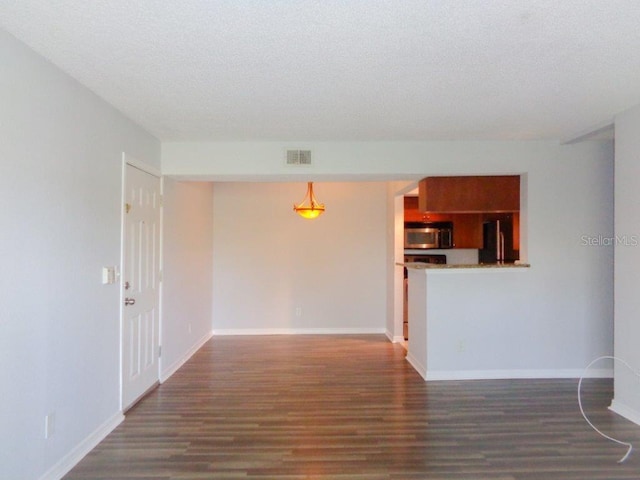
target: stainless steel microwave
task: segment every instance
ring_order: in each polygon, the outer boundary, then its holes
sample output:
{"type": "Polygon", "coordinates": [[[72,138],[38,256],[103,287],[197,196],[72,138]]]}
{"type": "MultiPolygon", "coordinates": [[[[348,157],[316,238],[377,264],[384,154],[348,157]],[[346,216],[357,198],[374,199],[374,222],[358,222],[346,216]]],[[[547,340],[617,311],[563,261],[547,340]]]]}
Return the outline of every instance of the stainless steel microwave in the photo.
{"type": "Polygon", "coordinates": [[[453,226],[451,222],[440,222],[428,223],[406,222],[404,232],[404,249],[447,249],[453,247],[453,226]]]}

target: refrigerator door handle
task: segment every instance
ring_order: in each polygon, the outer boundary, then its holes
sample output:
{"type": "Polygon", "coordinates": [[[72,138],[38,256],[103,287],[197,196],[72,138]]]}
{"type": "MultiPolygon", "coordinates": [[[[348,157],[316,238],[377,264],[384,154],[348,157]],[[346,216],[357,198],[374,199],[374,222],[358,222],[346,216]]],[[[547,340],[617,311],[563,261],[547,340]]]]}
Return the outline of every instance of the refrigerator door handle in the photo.
{"type": "Polygon", "coordinates": [[[500,224],[500,220],[496,220],[496,231],[495,235],[496,249],[496,261],[499,262],[501,261],[501,250],[502,252],[501,243],[501,235],[500,224]]]}

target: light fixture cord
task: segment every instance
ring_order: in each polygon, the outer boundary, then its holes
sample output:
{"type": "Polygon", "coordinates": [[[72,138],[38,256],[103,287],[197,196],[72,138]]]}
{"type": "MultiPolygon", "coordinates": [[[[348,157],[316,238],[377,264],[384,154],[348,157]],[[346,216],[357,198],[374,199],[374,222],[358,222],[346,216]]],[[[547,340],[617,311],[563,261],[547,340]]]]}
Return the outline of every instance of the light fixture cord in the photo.
{"type": "Polygon", "coordinates": [[[313,190],[313,184],[312,182],[308,182],[308,186],[310,202],[312,210],[314,210],[317,203],[313,190]]]}
{"type": "Polygon", "coordinates": [[[308,191],[310,199],[310,202],[312,210],[313,210],[317,209],[315,208],[320,205],[316,198],[314,194],[313,187],[313,182],[308,182],[308,191]]]}

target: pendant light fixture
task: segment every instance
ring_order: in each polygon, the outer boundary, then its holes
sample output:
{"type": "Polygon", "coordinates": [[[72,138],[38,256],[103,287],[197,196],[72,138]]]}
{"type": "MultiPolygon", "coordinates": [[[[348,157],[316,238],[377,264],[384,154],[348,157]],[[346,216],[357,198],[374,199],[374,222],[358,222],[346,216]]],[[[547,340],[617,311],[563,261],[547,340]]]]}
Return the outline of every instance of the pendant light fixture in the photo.
{"type": "Polygon", "coordinates": [[[325,210],[324,204],[318,203],[313,192],[313,182],[308,182],[308,186],[306,195],[301,203],[297,205],[295,203],[293,208],[301,217],[309,219],[314,219],[321,215],[325,210]]]}

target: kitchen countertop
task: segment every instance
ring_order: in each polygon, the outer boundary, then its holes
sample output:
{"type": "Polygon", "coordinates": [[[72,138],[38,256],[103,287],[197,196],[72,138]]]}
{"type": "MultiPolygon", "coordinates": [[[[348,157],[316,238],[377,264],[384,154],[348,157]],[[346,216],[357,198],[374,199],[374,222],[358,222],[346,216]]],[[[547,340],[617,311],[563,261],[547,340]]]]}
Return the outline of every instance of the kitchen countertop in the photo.
{"type": "Polygon", "coordinates": [[[525,263],[506,263],[484,264],[432,264],[420,262],[412,262],[410,263],[397,263],[397,265],[418,270],[441,270],[445,269],[449,270],[454,269],[499,269],[522,268],[529,268],[531,264],[525,263]]]}

